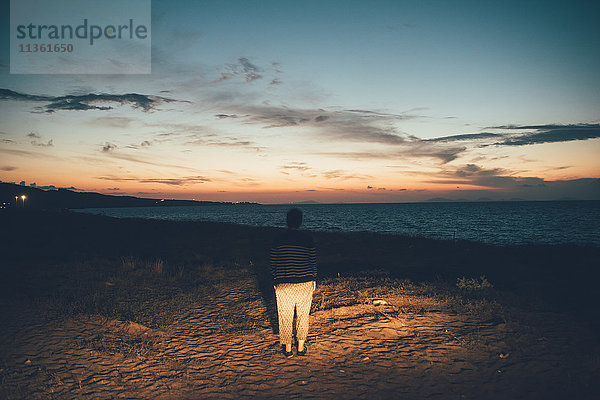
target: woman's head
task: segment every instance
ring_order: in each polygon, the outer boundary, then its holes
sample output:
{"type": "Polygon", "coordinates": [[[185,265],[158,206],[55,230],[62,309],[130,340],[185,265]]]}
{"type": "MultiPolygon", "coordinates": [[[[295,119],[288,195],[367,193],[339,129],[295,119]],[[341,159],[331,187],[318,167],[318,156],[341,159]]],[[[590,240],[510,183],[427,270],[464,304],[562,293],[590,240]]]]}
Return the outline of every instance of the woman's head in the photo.
{"type": "Polygon", "coordinates": [[[297,208],[293,208],[288,211],[287,216],[287,226],[292,229],[297,229],[301,226],[302,222],[303,215],[301,210],[297,208]]]}

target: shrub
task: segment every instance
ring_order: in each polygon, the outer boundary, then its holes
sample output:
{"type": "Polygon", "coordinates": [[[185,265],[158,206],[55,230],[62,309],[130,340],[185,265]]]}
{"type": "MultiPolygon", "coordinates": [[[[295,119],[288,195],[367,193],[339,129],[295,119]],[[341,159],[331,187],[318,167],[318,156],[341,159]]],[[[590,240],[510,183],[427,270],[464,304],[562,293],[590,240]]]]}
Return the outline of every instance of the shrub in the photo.
{"type": "Polygon", "coordinates": [[[458,278],[456,286],[460,289],[470,291],[477,290],[481,290],[494,287],[487,279],[483,274],[479,279],[477,278],[467,278],[463,276],[462,278],[458,278]]]}

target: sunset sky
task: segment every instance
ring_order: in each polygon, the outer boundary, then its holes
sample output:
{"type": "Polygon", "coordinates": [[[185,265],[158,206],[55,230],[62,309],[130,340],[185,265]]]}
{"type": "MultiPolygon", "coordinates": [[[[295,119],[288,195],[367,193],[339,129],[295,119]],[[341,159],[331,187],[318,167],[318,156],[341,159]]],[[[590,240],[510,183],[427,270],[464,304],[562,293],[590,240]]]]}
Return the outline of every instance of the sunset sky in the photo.
{"type": "Polygon", "coordinates": [[[443,197],[449,199],[600,199],[600,4],[596,1],[226,1],[152,1],[152,74],[120,75],[9,74],[9,1],[3,1],[0,65],[0,181],[145,197],[273,203],[308,201],[331,202],[404,202],[443,197]]]}

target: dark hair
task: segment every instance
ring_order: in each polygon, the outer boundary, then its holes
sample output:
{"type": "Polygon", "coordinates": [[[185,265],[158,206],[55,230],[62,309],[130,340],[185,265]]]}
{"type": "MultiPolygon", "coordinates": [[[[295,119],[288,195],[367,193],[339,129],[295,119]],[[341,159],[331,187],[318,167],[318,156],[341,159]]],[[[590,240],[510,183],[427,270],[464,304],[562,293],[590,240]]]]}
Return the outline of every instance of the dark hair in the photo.
{"type": "Polygon", "coordinates": [[[303,215],[301,210],[297,208],[291,208],[287,213],[287,226],[290,228],[297,229],[301,226],[302,222],[303,215]]]}

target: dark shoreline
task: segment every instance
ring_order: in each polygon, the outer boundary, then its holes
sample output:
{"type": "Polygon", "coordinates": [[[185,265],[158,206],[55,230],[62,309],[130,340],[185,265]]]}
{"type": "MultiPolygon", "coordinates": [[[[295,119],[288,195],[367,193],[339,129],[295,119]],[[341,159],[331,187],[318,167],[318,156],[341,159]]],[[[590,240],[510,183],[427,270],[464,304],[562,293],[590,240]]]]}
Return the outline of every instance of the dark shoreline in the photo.
{"type": "MultiPolygon", "coordinates": [[[[522,300],[537,304],[543,308],[586,315],[598,315],[596,294],[599,271],[594,265],[600,257],[600,247],[588,245],[521,245],[499,246],[460,240],[439,240],[386,234],[313,232],[318,251],[320,277],[378,274],[418,282],[435,281],[441,284],[455,285],[457,278],[486,276],[497,290],[517,294],[522,300]]],[[[2,249],[4,284],[2,290],[8,297],[28,284],[21,279],[24,269],[35,270],[53,265],[97,259],[120,260],[124,257],[135,257],[141,259],[161,259],[169,266],[184,266],[206,263],[234,266],[252,266],[260,274],[268,276],[268,251],[272,240],[281,229],[211,222],[182,222],[135,219],[123,219],[66,211],[47,211],[20,209],[0,209],[0,239],[2,249]]]]}

